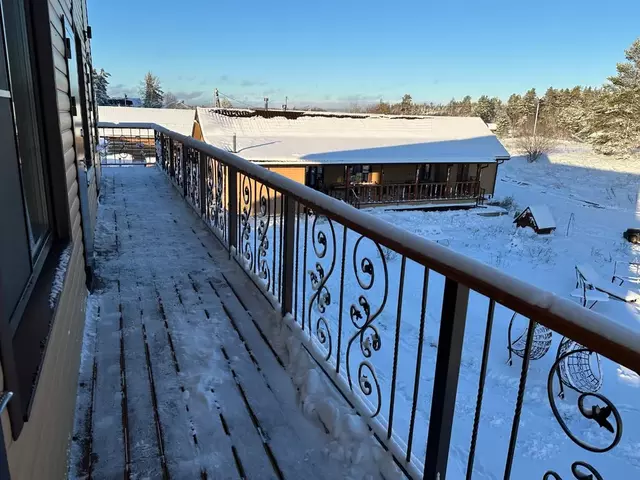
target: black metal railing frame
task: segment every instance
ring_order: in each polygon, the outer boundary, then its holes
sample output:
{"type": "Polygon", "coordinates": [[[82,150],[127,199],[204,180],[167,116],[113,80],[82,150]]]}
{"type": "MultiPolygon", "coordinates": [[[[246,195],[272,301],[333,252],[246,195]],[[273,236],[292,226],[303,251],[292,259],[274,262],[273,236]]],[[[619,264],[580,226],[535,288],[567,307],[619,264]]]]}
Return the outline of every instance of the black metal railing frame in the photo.
{"type": "Polygon", "coordinates": [[[154,128],[158,163],[181,193],[208,225],[259,286],[266,289],[275,308],[296,327],[291,329],[348,401],[360,413],[381,443],[390,450],[397,464],[408,476],[416,478],[443,479],[446,475],[469,293],[474,291],[488,298],[487,327],[467,474],[471,475],[481,409],[491,331],[496,302],[530,320],[505,469],[505,479],[510,476],[516,443],[535,325],[541,324],[636,372],[640,372],[640,335],[572,302],[518,280],[498,270],[384,222],[339,201],[225,151],[157,125],[137,124],[100,124],[104,127],[154,128]],[[379,385],[368,359],[380,346],[380,337],[373,322],[376,315],[364,294],[351,319],[358,329],[346,348],[351,348],[351,342],[359,342],[365,358],[359,367],[357,386],[341,372],[341,353],[344,273],[348,231],[360,236],[353,250],[353,268],[360,286],[366,291],[374,281],[373,262],[364,256],[356,263],[358,244],[363,239],[373,242],[383,260],[385,248],[402,256],[399,299],[402,298],[406,261],[412,261],[424,266],[423,305],[416,364],[416,382],[419,382],[426,298],[430,271],[446,276],[442,305],[425,460],[419,459],[411,452],[419,383],[415,384],[409,436],[406,442],[396,437],[393,427],[396,367],[402,302],[389,308],[398,308],[389,414],[384,418],[378,411],[371,415],[371,402],[365,401],[379,385]],[[340,262],[339,327],[336,346],[331,344],[330,325],[319,315],[312,340],[311,303],[321,312],[330,300],[326,281],[340,262]],[[298,301],[306,302],[306,284],[310,282],[309,321],[298,317],[298,301]],[[316,272],[307,270],[307,249],[316,253],[316,272]],[[334,224],[342,229],[342,249],[336,249],[337,242],[334,224]],[[304,249],[304,265],[300,265],[300,238],[304,249]],[[300,296],[300,272],[311,279],[304,280],[300,296]],[[331,364],[333,346],[337,351],[337,362],[331,364]],[[320,218],[325,222],[324,229],[315,230],[320,218]],[[271,259],[264,255],[267,248],[273,248],[271,259]],[[331,261],[324,260],[331,249],[331,261]]]}

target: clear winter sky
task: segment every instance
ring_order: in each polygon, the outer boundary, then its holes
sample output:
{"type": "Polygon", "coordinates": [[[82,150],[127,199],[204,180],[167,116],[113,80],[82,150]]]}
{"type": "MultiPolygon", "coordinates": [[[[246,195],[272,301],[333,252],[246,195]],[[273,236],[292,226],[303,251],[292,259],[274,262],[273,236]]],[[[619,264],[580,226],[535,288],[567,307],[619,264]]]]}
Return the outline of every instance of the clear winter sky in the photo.
{"type": "Polygon", "coordinates": [[[222,0],[89,0],[89,20],[93,30],[93,65],[111,72],[110,95],[137,95],[138,85],[148,69],[160,77],[164,89],[191,103],[211,104],[213,88],[251,104],[260,104],[267,95],[272,106],[280,106],[288,95],[290,105],[314,104],[329,107],[359,102],[398,101],[404,93],[410,93],[416,101],[447,101],[454,97],[488,95],[506,99],[513,91],[522,92],[533,86],[543,92],[548,86],[601,85],[624,57],[624,51],[640,33],[640,0],[386,0],[300,0],[294,1],[222,0]]]}

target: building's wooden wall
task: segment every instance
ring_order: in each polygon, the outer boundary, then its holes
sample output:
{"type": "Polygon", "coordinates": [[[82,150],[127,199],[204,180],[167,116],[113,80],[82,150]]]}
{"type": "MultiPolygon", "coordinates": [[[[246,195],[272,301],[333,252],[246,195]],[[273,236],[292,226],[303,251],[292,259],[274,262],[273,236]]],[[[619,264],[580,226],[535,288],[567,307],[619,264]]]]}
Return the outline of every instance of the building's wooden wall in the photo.
{"type": "Polygon", "coordinates": [[[304,185],[305,183],[305,173],[306,171],[304,166],[297,166],[293,167],[283,166],[278,166],[276,167],[267,167],[269,170],[284,176],[295,181],[304,185]]]}
{"type": "MultiPolygon", "coordinates": [[[[49,160],[55,165],[64,167],[70,220],[70,232],[73,249],[66,277],[52,326],[30,416],[17,440],[12,440],[9,418],[6,413],[1,417],[12,480],[43,479],[66,479],[67,465],[67,451],[72,431],[76,397],[78,370],[85,315],[86,288],[85,284],[84,255],[78,187],[78,181],[69,91],[69,80],[65,55],[64,28],[61,19],[63,15],[70,23],[74,20],[79,33],[87,28],[86,0],[74,0],[72,9],[72,0],[48,0],[48,7],[56,92],[43,92],[43,96],[56,95],[57,113],[61,149],[57,151],[49,151],[49,160]]],[[[100,169],[92,169],[90,173],[89,196],[90,207],[94,220],[97,209],[97,179],[100,169]]],[[[90,51],[87,45],[82,53],[87,63],[90,58],[90,51]]]]}
{"type": "Polygon", "coordinates": [[[326,186],[330,186],[336,184],[340,184],[344,183],[345,169],[345,165],[328,165],[324,167],[324,182],[326,186]]]}
{"type": "Polygon", "coordinates": [[[386,183],[413,183],[416,179],[417,166],[414,164],[398,164],[396,165],[384,164],[383,181],[386,183]]]}
{"type": "Polygon", "coordinates": [[[480,187],[485,190],[485,193],[492,195],[494,194],[498,163],[492,163],[482,170],[480,182],[480,187]]]}
{"type": "Polygon", "coordinates": [[[192,137],[198,140],[203,141],[204,141],[204,137],[203,136],[201,127],[197,119],[194,123],[192,134],[192,137]]]}
{"type": "Polygon", "coordinates": [[[67,450],[72,432],[77,388],[77,380],[85,314],[85,301],[86,295],[83,248],[81,242],[77,241],[74,245],[67,276],[49,338],[49,342],[34,400],[29,421],[25,423],[18,440],[11,440],[10,423],[7,415],[3,415],[2,422],[12,480],[66,479],[67,463],[67,450]]]}

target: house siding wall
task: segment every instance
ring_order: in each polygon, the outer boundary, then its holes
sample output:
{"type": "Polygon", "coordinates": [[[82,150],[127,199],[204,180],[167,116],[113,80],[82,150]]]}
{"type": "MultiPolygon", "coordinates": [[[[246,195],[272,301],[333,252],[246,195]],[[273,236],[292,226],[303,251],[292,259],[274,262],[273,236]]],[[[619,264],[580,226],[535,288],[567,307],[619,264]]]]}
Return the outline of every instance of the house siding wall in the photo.
{"type": "MultiPolygon", "coordinates": [[[[78,371],[84,323],[85,301],[86,297],[83,248],[81,242],[74,242],[74,248],[69,265],[69,269],[49,338],[49,342],[34,400],[29,421],[25,423],[19,438],[15,441],[11,441],[9,417],[5,414],[2,419],[8,458],[12,480],[34,479],[65,479],[67,468],[67,451],[72,431],[76,397],[78,371]]],[[[77,235],[82,236],[78,230],[77,235]]]]}
{"type": "Polygon", "coordinates": [[[198,121],[195,121],[194,124],[192,133],[192,137],[198,140],[203,141],[204,141],[204,137],[203,136],[201,127],[198,121]]]}
{"type": "Polygon", "coordinates": [[[417,165],[413,164],[400,164],[396,165],[384,165],[383,182],[386,183],[408,183],[415,182],[417,165]]]}
{"type": "MultiPolygon", "coordinates": [[[[73,247],[68,269],[52,325],[37,387],[34,395],[30,416],[17,440],[12,439],[10,422],[6,411],[1,418],[12,480],[35,479],[59,479],[67,477],[67,450],[72,433],[80,355],[84,324],[86,296],[86,282],[76,160],[73,138],[69,92],[69,84],[65,54],[63,25],[61,19],[63,15],[70,24],[73,20],[79,33],[87,29],[86,0],[73,1],[73,8],[71,0],[49,0],[48,5],[55,84],[56,92],[43,92],[43,96],[55,94],[61,146],[49,152],[50,161],[57,168],[64,167],[69,214],[70,237],[73,247]]],[[[97,212],[97,180],[99,169],[89,170],[89,206],[93,223],[97,212]]],[[[81,51],[87,62],[90,57],[88,46],[84,45],[81,51]]],[[[0,379],[3,385],[2,372],[0,368],[0,379]]],[[[91,158],[98,159],[94,152],[91,158]]],[[[90,149],[95,152],[93,144],[90,149]]]]}
{"type": "Polygon", "coordinates": [[[304,166],[300,167],[268,167],[269,170],[284,176],[295,181],[304,185],[305,183],[305,167],[304,166]]]}
{"type": "Polygon", "coordinates": [[[324,181],[325,185],[330,186],[334,184],[339,184],[344,183],[345,167],[342,165],[329,165],[324,167],[324,181]]]}
{"type": "Polygon", "coordinates": [[[488,167],[482,170],[480,184],[481,188],[485,189],[485,193],[493,195],[495,193],[494,189],[497,173],[497,163],[493,163],[488,165],[488,167]]]}

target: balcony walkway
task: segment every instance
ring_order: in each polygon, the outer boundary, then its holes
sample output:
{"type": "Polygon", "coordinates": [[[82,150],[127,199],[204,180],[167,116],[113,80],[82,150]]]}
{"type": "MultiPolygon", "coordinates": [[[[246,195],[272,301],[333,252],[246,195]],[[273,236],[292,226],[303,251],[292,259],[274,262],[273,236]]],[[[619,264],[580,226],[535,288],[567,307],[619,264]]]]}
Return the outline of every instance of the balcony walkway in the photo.
{"type": "Polygon", "coordinates": [[[255,325],[245,303],[236,293],[259,297],[257,290],[177,193],[163,174],[154,167],[104,168],[95,240],[97,288],[88,305],[95,304],[94,322],[88,322],[83,351],[74,439],[71,452],[70,477],[102,479],[120,478],[303,479],[344,477],[343,466],[324,454],[330,437],[302,415],[291,380],[255,325]]]}

